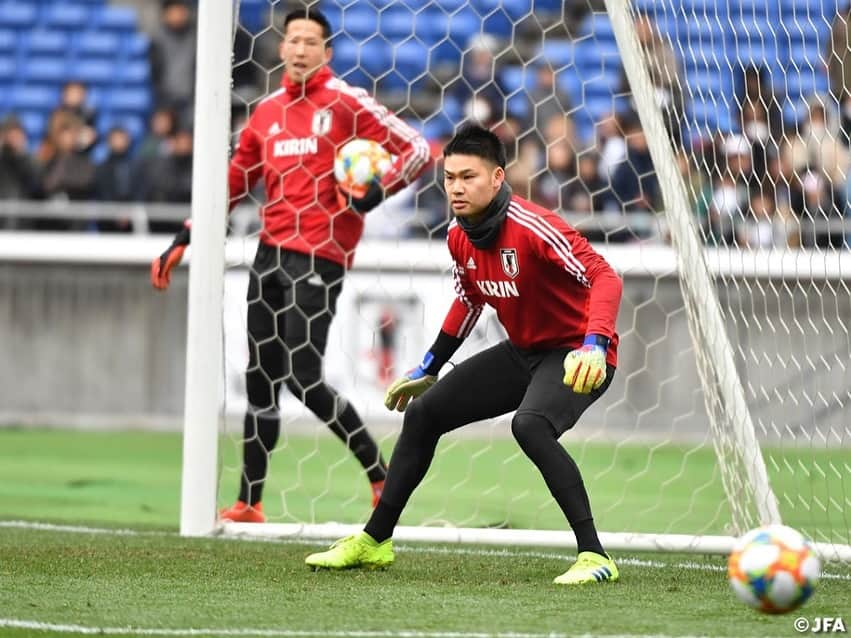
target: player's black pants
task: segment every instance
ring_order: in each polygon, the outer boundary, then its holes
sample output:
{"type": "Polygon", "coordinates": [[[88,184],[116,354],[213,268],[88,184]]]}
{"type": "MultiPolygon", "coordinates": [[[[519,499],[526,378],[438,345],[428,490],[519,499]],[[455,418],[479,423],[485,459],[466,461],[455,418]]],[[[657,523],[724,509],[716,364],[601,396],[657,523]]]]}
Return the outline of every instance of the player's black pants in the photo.
{"type": "Polygon", "coordinates": [[[609,387],[616,368],[608,365],[606,381],[599,389],[587,395],[577,394],[563,384],[563,359],[569,350],[521,351],[506,341],[470,358],[453,369],[422,396],[409,404],[405,414],[403,428],[392,455],[387,478],[381,500],[365,529],[378,541],[388,538],[411,494],[423,479],[430,465],[440,436],[469,423],[498,416],[516,410],[511,425],[512,433],[525,453],[539,469],[550,491],[576,534],[580,551],[602,551],[597,538],[587,494],[578,466],[557,439],[575,425],[581,414],[609,387]]]}
{"type": "Polygon", "coordinates": [[[337,299],[342,289],[345,272],[342,266],[330,261],[261,244],[258,249],[249,281],[247,319],[249,358],[246,380],[249,407],[244,420],[244,466],[239,499],[252,505],[261,500],[269,455],[275,446],[280,432],[279,397],[282,383],[343,441],[361,463],[371,481],[383,480],[386,469],[378,448],[354,408],[323,380],[323,360],[330,323],[335,313],[337,299]]]}

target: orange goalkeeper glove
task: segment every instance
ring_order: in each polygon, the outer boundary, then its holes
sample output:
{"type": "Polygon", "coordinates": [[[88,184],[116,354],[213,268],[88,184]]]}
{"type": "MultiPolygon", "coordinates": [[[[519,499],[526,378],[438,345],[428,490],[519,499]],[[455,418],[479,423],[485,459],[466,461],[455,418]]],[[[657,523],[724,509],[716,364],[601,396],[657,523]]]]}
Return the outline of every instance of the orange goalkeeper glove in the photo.
{"type": "Polygon", "coordinates": [[[577,393],[582,394],[588,394],[602,385],[606,378],[606,353],[609,340],[604,337],[596,335],[587,335],[581,348],[569,352],[564,359],[564,374],[563,383],[577,393]]]}
{"type": "Polygon", "coordinates": [[[152,260],[150,277],[153,286],[158,289],[163,290],[167,289],[170,283],[171,270],[180,263],[184,254],[186,247],[190,242],[190,223],[188,219],[184,224],[184,228],[179,231],[175,237],[171,245],[159,256],[152,260]]]}

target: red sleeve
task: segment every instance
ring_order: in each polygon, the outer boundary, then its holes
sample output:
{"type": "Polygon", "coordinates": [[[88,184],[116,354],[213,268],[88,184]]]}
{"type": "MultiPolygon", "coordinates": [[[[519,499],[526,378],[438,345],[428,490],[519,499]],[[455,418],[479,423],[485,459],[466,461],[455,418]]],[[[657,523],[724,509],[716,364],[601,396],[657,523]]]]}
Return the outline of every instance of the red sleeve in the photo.
{"type": "Polygon", "coordinates": [[[534,233],[530,235],[535,245],[536,252],[545,259],[563,268],[572,275],[576,285],[580,285],[589,289],[589,295],[586,334],[597,334],[611,339],[615,333],[616,321],[622,293],[622,280],[603,257],[593,249],[588,241],[561,218],[553,214],[542,218],[541,234],[534,233]]]}
{"type": "Polygon", "coordinates": [[[456,297],[449,309],[442,325],[442,330],[451,336],[464,339],[470,334],[482,311],[484,300],[481,294],[468,280],[464,268],[460,265],[452,250],[451,234],[449,235],[450,252],[453,257],[453,264],[452,271],[456,293],[456,297]]]}
{"type": "Polygon", "coordinates": [[[414,181],[424,172],[430,159],[430,149],[424,137],[378,102],[363,89],[354,89],[350,96],[355,102],[355,136],[361,138],[370,139],[379,143],[390,153],[397,156],[392,168],[382,179],[382,183],[388,194],[393,194],[414,181]]]}
{"type": "Polygon", "coordinates": [[[253,126],[254,118],[251,117],[240,135],[239,141],[229,165],[228,178],[230,199],[229,204],[229,210],[233,209],[252,189],[262,174],[262,141],[257,134],[253,126]]]}

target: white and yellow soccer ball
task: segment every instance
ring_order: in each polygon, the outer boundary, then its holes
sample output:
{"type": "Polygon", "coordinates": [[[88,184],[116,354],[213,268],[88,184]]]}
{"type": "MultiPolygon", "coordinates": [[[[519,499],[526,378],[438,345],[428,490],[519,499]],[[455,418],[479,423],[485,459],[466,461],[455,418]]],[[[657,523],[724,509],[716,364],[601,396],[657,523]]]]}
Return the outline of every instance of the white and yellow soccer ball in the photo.
{"type": "Polygon", "coordinates": [[[747,533],[738,540],[728,560],[728,577],[732,587],[738,598],[750,606],[767,613],[783,613],[795,609],[804,603],[812,594],[820,575],[820,562],[809,543],[797,530],[781,525],[770,525],[757,528],[747,533]]]}
{"type": "Polygon", "coordinates": [[[335,158],[334,171],[335,177],[341,189],[355,197],[363,197],[372,181],[379,179],[392,168],[392,159],[390,154],[377,142],[365,139],[356,139],[347,143],[339,149],[335,158]]]}

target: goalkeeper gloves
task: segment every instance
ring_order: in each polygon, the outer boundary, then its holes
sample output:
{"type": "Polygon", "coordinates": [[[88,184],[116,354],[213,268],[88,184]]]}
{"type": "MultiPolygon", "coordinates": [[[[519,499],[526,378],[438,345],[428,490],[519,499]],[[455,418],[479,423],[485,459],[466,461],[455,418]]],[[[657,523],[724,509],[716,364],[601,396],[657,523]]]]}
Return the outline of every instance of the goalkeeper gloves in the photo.
{"type": "Polygon", "coordinates": [[[425,372],[435,357],[429,351],[420,365],[392,383],[385,395],[384,404],[390,410],[404,411],[411,399],[418,397],[437,382],[437,376],[425,372]]]}
{"type": "Polygon", "coordinates": [[[361,214],[366,214],[379,205],[385,199],[386,195],[384,188],[378,180],[374,180],[365,188],[361,190],[349,192],[338,185],[338,199],[343,207],[349,208],[361,214]]]}
{"type": "Polygon", "coordinates": [[[568,353],[564,360],[564,374],[563,383],[577,393],[582,394],[588,394],[602,385],[606,378],[606,355],[609,339],[598,335],[587,335],[581,348],[568,353]]]}
{"type": "Polygon", "coordinates": [[[184,224],[184,228],[179,231],[170,246],[158,257],[152,260],[150,277],[153,286],[158,289],[163,290],[167,289],[170,283],[171,270],[181,262],[186,247],[190,242],[190,223],[188,219],[184,224]]]}

